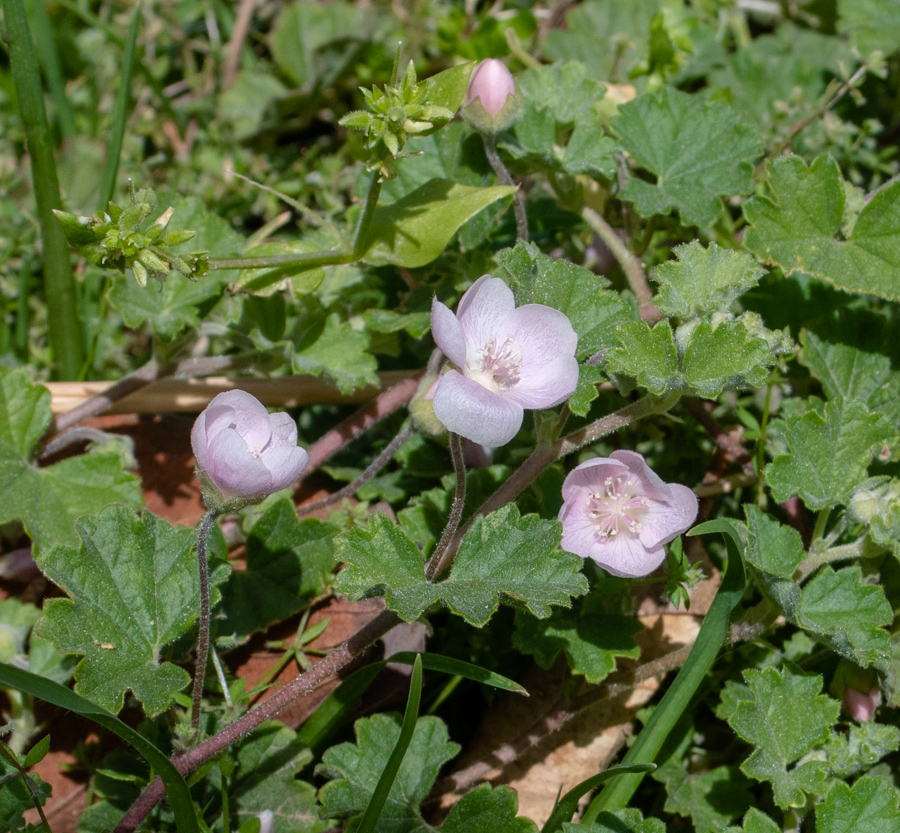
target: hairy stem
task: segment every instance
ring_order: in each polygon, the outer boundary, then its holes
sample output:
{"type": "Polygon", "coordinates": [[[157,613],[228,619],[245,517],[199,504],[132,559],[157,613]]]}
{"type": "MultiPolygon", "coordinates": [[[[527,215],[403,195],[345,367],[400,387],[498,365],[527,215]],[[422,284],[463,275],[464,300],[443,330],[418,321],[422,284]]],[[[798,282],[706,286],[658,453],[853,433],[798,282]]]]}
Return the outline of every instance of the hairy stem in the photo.
{"type": "Polygon", "coordinates": [[[460,522],[465,502],[466,488],[466,472],[463,451],[463,438],[457,434],[449,431],[449,446],[454,469],[456,476],[456,487],[450,514],[444,530],[436,548],[425,568],[425,576],[428,581],[432,581],[440,576],[452,561],[456,548],[450,549],[452,541],[460,522]]]}
{"type": "Polygon", "coordinates": [[[196,549],[198,564],[200,603],[200,612],[193,684],[191,725],[196,734],[199,730],[203,687],[209,652],[210,594],[207,549],[209,536],[218,513],[210,508],[201,520],[198,531],[196,549]]]}
{"type": "MultiPolygon", "coordinates": [[[[188,774],[223,751],[230,745],[275,715],[296,700],[311,693],[315,688],[353,663],[375,642],[401,621],[392,611],[384,611],[343,643],[331,651],[327,656],[219,733],[205,741],[187,753],[173,758],[172,763],[183,776],[188,774]]],[[[147,788],[114,829],[114,833],[133,833],[163,797],[166,791],[158,776],[147,788]]]]}
{"type": "Polygon", "coordinates": [[[661,319],[662,315],[654,303],[652,293],[640,262],[631,252],[615,231],[598,213],[588,206],[583,206],[581,213],[583,218],[597,235],[602,239],[620,265],[639,304],[639,313],[643,321],[652,323],[661,319]]]}
{"type": "Polygon", "coordinates": [[[373,426],[406,405],[416,392],[421,379],[421,374],[402,381],[381,393],[374,399],[317,440],[308,449],[309,463],[304,475],[307,476],[349,443],[373,426]]]}
{"type": "Polygon", "coordinates": [[[415,430],[408,422],[361,474],[351,482],[336,492],[321,499],[301,506],[297,508],[298,517],[303,517],[339,502],[356,493],[361,486],[378,474],[381,470],[393,457],[399,448],[415,434],[415,430]]]}
{"type": "Polygon", "coordinates": [[[514,500],[540,473],[555,461],[643,417],[666,412],[678,402],[680,396],[677,392],[660,396],[648,395],[633,403],[561,438],[552,444],[538,447],[521,465],[473,514],[467,523],[453,538],[452,550],[456,549],[476,517],[488,514],[503,505],[514,500]]]}
{"type": "MultiPolygon", "coordinates": [[[[482,134],[486,155],[495,173],[502,184],[517,187],[510,173],[502,161],[497,150],[495,138],[491,135],[482,134]]],[[[518,187],[514,196],[514,210],[517,226],[517,235],[520,240],[528,241],[528,225],[524,195],[518,187]]]]}

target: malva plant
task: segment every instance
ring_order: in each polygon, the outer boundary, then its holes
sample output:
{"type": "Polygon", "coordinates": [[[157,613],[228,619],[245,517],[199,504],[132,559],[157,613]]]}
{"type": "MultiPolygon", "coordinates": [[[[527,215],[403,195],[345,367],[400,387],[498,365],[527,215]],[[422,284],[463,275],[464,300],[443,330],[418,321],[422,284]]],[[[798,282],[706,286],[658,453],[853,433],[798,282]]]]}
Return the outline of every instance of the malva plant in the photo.
{"type": "Polygon", "coordinates": [[[591,0],[575,4],[370,3],[279,0],[266,4],[31,4],[0,0],[9,49],[0,58],[8,95],[0,96],[0,558],[0,684],[8,726],[0,744],[0,828],[37,833],[309,833],[431,830],[443,833],[844,833],[854,826],[900,833],[900,625],[900,349],[895,335],[900,297],[899,50],[889,0],[805,4],[591,0]],[[189,417],[91,419],[114,409],[155,414],[190,408],[189,417]],[[61,379],[92,384],[77,408],[64,404],[61,379]]]}

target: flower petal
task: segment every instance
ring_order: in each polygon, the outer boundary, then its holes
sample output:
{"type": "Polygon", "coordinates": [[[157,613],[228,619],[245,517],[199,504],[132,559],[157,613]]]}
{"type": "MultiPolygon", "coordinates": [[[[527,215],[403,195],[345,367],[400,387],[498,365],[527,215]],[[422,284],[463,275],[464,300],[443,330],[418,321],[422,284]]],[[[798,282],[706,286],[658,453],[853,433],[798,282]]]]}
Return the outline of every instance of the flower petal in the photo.
{"type": "Polygon", "coordinates": [[[627,578],[634,578],[649,575],[661,565],[665,558],[664,547],[646,548],[637,537],[621,535],[608,538],[597,544],[590,557],[612,575],[627,578]]]}
{"type": "Polygon", "coordinates": [[[579,374],[579,365],[573,354],[572,356],[561,356],[539,368],[527,370],[524,366],[519,382],[503,393],[505,397],[528,409],[541,409],[553,407],[568,399],[574,392],[577,386],[579,374]]]}
{"type": "Polygon", "coordinates": [[[574,357],[577,346],[577,336],[567,316],[559,311],[541,304],[529,304],[517,308],[509,314],[495,334],[498,342],[502,342],[509,338],[516,347],[522,351],[522,377],[536,369],[563,356],[574,357]]]}
{"type": "Polygon", "coordinates": [[[272,476],[262,460],[252,454],[246,443],[237,430],[229,428],[218,433],[208,444],[208,457],[205,471],[226,498],[233,497],[254,497],[268,494],[271,490],[272,476]]]}
{"type": "Polygon", "coordinates": [[[502,324],[515,308],[515,301],[512,291],[503,280],[486,275],[478,279],[463,296],[458,305],[456,316],[462,328],[467,349],[467,359],[472,359],[477,352],[489,342],[496,339],[502,324]]]}
{"type": "Polygon", "coordinates": [[[503,446],[515,436],[522,424],[524,412],[521,406],[490,391],[459,373],[451,370],[440,378],[433,402],[435,416],[442,422],[447,429],[477,443],[491,447],[503,446]]]}
{"type": "Polygon", "coordinates": [[[620,461],[609,458],[599,457],[588,460],[574,468],[565,479],[562,488],[563,501],[568,501],[581,499],[585,501],[591,493],[598,491],[606,477],[622,473],[627,467],[620,461]],[[606,467],[610,469],[608,473],[597,467],[606,467]]]}
{"type": "Polygon", "coordinates": [[[296,423],[290,415],[284,412],[277,412],[272,414],[268,415],[269,423],[271,433],[268,448],[281,447],[293,447],[297,445],[297,437],[298,435],[296,423]]]}
{"type": "Polygon", "coordinates": [[[436,344],[447,357],[460,368],[464,368],[466,361],[466,343],[462,328],[455,314],[445,305],[435,298],[432,303],[431,324],[432,335],[436,344]]]}
{"type": "Polygon", "coordinates": [[[230,427],[235,429],[249,447],[262,448],[270,438],[269,413],[258,399],[243,390],[232,390],[217,395],[206,409],[206,430],[208,442],[212,440],[220,431],[230,427]]]}
{"type": "Polygon", "coordinates": [[[672,494],[668,501],[662,502],[652,500],[642,520],[640,539],[645,546],[653,548],[669,542],[690,528],[696,519],[699,507],[697,495],[690,489],[682,484],[665,484],[672,494]]]}
{"type": "Polygon", "coordinates": [[[261,460],[270,473],[271,481],[270,491],[274,492],[289,486],[298,480],[309,459],[307,452],[301,447],[295,445],[291,447],[284,446],[268,448],[261,456],[261,460]]]}
{"type": "Polygon", "coordinates": [[[629,450],[616,450],[611,455],[611,459],[615,459],[625,464],[632,474],[637,478],[641,485],[641,491],[650,499],[667,501],[671,499],[671,485],[667,484],[647,465],[643,455],[629,450]]]}

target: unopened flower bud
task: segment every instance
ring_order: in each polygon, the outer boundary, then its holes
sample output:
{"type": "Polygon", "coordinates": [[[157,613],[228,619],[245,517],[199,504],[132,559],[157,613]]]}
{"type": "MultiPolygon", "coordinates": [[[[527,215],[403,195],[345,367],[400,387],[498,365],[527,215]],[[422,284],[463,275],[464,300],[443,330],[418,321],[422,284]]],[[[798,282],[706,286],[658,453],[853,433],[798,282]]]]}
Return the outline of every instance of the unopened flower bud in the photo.
{"type": "Polygon", "coordinates": [[[274,815],[273,811],[267,809],[258,814],[257,818],[259,819],[260,823],[259,833],[273,833],[274,829],[274,815]]]}
{"type": "Polygon", "coordinates": [[[843,708],[850,717],[859,722],[865,722],[870,721],[881,701],[880,692],[877,687],[872,687],[868,694],[864,693],[848,686],[844,691],[843,698],[843,708]]]}
{"type": "Polygon", "coordinates": [[[479,131],[494,134],[506,129],[521,116],[521,102],[516,93],[515,82],[511,74],[501,60],[491,58],[484,61],[478,66],[472,76],[466,95],[466,102],[461,109],[461,115],[479,131]]]}
{"type": "Polygon", "coordinates": [[[269,414],[261,402],[245,391],[235,390],[217,395],[197,419],[192,430],[191,440],[197,463],[197,474],[203,488],[204,498],[208,506],[221,511],[255,501],[290,485],[298,479],[308,460],[307,452],[297,445],[297,427],[293,419],[286,413],[269,414]]]}

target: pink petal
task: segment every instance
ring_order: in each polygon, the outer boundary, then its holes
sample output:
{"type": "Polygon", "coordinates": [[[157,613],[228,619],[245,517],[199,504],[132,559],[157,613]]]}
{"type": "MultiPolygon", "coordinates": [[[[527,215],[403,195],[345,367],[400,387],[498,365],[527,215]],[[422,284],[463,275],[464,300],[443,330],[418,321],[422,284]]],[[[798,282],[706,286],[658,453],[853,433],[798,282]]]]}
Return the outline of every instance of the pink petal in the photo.
{"type": "Polygon", "coordinates": [[[252,454],[246,443],[235,429],[225,429],[209,442],[206,472],[225,497],[252,497],[264,495],[271,491],[272,476],[262,460],[252,454]]]}
{"type": "Polygon", "coordinates": [[[501,446],[510,441],[520,429],[524,414],[522,407],[490,391],[459,373],[451,370],[440,378],[433,402],[434,414],[447,429],[477,443],[491,447],[501,446]]]}
{"type": "Polygon", "coordinates": [[[505,282],[500,279],[485,275],[478,279],[460,300],[456,314],[463,331],[467,348],[467,359],[471,357],[489,342],[496,339],[502,324],[515,308],[515,300],[512,292],[505,282]]]}
{"type": "Polygon", "coordinates": [[[274,492],[287,487],[297,481],[308,462],[308,453],[302,448],[295,445],[291,447],[276,447],[266,450],[261,456],[262,462],[269,471],[271,480],[270,491],[274,492]]]}
{"type": "Polygon", "coordinates": [[[436,344],[447,357],[460,368],[464,368],[466,361],[466,343],[462,328],[456,316],[450,311],[448,307],[435,298],[432,303],[431,322],[432,335],[436,344]]]}
{"type": "Polygon", "coordinates": [[[648,550],[636,537],[620,535],[605,539],[595,547],[590,557],[598,564],[613,575],[626,578],[634,578],[648,575],[658,568],[665,559],[665,552],[662,546],[648,550]]]}
{"type": "Polygon", "coordinates": [[[624,463],[641,484],[642,490],[646,496],[652,499],[656,497],[665,500],[670,499],[670,486],[663,481],[646,463],[645,458],[639,453],[627,450],[616,450],[611,455],[611,459],[616,459],[624,463]]]}
{"type": "Polygon", "coordinates": [[[205,410],[199,414],[195,421],[191,433],[191,442],[194,455],[196,459],[197,466],[202,469],[206,469],[208,460],[207,449],[207,411],[205,410]]]}
{"type": "Polygon", "coordinates": [[[534,370],[527,370],[523,367],[522,374],[518,383],[504,393],[506,397],[529,409],[541,409],[553,407],[568,399],[574,392],[578,382],[579,368],[577,360],[573,356],[562,356],[534,370]]]}
{"type": "Polygon", "coordinates": [[[653,500],[642,520],[642,528],[640,532],[640,539],[645,546],[653,548],[669,542],[690,528],[696,519],[699,506],[697,497],[691,489],[681,484],[666,484],[672,496],[665,502],[653,500]]]}
{"type": "Polygon", "coordinates": [[[607,476],[614,476],[628,469],[623,462],[609,458],[594,458],[580,464],[570,472],[563,483],[562,494],[564,501],[576,500],[580,498],[586,501],[588,495],[598,490],[607,476]],[[607,467],[610,471],[603,471],[607,467]]]}
{"type": "Polygon", "coordinates": [[[207,408],[207,437],[210,441],[220,430],[232,426],[250,447],[262,448],[270,438],[270,429],[267,410],[257,398],[242,390],[232,390],[217,395],[207,408]],[[233,415],[229,417],[226,409],[233,409],[233,415]]]}
{"type": "Polygon", "coordinates": [[[288,414],[284,412],[276,412],[268,416],[271,434],[268,447],[281,447],[285,446],[292,447],[297,445],[297,425],[293,418],[288,414]]]}
{"type": "Polygon", "coordinates": [[[507,316],[495,334],[498,342],[503,342],[509,337],[518,349],[522,349],[522,376],[565,355],[574,357],[577,346],[577,336],[567,316],[558,310],[539,304],[530,304],[517,308],[507,316]]]}

